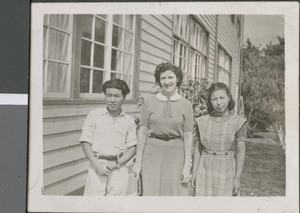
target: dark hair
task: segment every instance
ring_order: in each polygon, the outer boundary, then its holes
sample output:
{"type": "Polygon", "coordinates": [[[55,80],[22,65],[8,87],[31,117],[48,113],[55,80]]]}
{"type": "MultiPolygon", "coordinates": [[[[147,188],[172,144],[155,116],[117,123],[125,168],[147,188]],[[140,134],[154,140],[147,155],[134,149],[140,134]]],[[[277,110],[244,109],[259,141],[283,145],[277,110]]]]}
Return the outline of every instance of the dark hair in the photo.
{"type": "Polygon", "coordinates": [[[177,85],[179,87],[181,86],[183,78],[183,74],[181,68],[174,65],[169,62],[165,62],[167,63],[162,63],[158,65],[157,66],[155,70],[155,71],[154,75],[156,83],[160,86],[161,86],[160,79],[161,72],[162,73],[168,70],[172,71],[176,76],[178,80],[177,85]]]}
{"type": "Polygon", "coordinates": [[[127,94],[131,93],[130,92],[130,90],[126,82],[123,80],[116,78],[117,79],[113,79],[105,82],[102,87],[103,93],[106,94],[106,89],[113,88],[121,90],[122,92],[123,97],[126,98],[127,94]]]}
{"type": "Polygon", "coordinates": [[[225,84],[221,82],[216,82],[218,83],[213,83],[210,87],[208,92],[207,109],[208,113],[211,114],[214,110],[214,109],[211,103],[211,96],[214,91],[221,90],[225,90],[225,91],[230,99],[229,102],[228,107],[229,111],[232,111],[234,109],[235,105],[235,103],[233,99],[229,89],[226,84],[225,84]]]}

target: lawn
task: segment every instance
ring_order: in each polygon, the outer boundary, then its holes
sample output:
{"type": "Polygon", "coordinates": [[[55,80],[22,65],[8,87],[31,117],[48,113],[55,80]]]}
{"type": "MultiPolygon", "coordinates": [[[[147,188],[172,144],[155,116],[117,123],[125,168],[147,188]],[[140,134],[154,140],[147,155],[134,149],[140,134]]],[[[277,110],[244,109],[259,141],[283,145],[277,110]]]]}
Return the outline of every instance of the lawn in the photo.
{"type": "Polygon", "coordinates": [[[285,152],[280,145],[274,133],[269,132],[267,133],[261,133],[257,134],[255,138],[248,138],[246,144],[246,156],[244,169],[241,181],[242,181],[241,193],[240,196],[285,196],[285,179],[286,175],[285,170],[285,152]]]}

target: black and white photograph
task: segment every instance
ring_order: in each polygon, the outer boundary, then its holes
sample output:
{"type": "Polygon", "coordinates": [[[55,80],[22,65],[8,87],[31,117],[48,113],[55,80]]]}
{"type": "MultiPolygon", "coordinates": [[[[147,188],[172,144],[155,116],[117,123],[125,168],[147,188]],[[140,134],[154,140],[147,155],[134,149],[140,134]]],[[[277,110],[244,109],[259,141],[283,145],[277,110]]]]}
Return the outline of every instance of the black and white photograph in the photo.
{"type": "Polygon", "coordinates": [[[43,211],[54,212],[242,212],[263,212],[299,212],[299,126],[298,122],[299,32],[299,9],[297,3],[236,2],[196,3],[173,2],[169,3],[33,3],[31,17],[30,98],[27,207],[30,212],[43,211]]]}

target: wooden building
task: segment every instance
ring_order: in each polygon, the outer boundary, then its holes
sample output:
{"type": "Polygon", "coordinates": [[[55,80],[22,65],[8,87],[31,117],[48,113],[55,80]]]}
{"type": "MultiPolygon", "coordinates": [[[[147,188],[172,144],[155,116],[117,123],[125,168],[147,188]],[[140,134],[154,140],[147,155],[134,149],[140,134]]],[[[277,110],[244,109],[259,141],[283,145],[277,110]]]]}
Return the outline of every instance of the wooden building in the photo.
{"type": "Polygon", "coordinates": [[[150,94],[150,90],[154,84],[154,72],[156,65],[162,62],[170,61],[182,67],[183,71],[192,77],[205,77],[211,82],[222,81],[229,86],[235,100],[239,99],[241,50],[242,46],[243,16],[239,15],[103,15],[99,14],[87,15],[44,15],[43,36],[43,163],[43,183],[42,194],[47,195],[62,195],[73,194],[84,186],[87,171],[88,163],[78,141],[84,119],[89,111],[104,104],[104,97],[101,86],[104,81],[117,77],[125,80],[130,87],[131,91],[124,104],[123,110],[132,115],[139,115],[136,104],[139,93],[144,97],[150,94]]]}

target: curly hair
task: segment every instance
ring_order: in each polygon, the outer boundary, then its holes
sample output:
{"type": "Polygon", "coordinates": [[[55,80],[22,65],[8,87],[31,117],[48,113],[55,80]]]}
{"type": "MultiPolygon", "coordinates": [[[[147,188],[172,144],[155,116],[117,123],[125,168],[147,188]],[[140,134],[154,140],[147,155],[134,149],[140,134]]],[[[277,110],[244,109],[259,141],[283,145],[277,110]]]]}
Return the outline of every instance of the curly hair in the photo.
{"type": "Polygon", "coordinates": [[[103,93],[106,94],[106,90],[110,88],[113,88],[121,90],[122,92],[123,97],[126,98],[126,97],[130,92],[130,90],[126,82],[123,80],[116,78],[117,79],[113,79],[105,82],[102,87],[103,93]]]}
{"type": "Polygon", "coordinates": [[[213,83],[210,87],[208,93],[207,106],[207,110],[209,114],[212,114],[214,110],[214,109],[211,103],[211,97],[213,92],[219,90],[225,90],[226,93],[230,99],[228,105],[228,110],[231,111],[234,109],[235,105],[235,103],[233,99],[229,89],[226,84],[225,84],[221,82],[216,82],[218,83],[213,83]]]}
{"type": "Polygon", "coordinates": [[[174,65],[169,62],[165,62],[167,63],[162,63],[158,65],[157,66],[154,73],[155,80],[158,85],[161,86],[160,79],[160,74],[168,70],[172,71],[176,76],[178,80],[177,85],[179,88],[182,84],[183,77],[183,73],[180,67],[174,65]]]}

